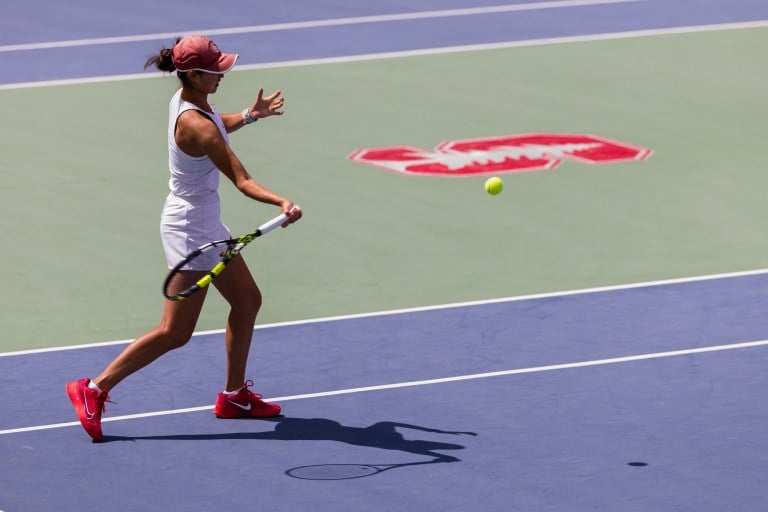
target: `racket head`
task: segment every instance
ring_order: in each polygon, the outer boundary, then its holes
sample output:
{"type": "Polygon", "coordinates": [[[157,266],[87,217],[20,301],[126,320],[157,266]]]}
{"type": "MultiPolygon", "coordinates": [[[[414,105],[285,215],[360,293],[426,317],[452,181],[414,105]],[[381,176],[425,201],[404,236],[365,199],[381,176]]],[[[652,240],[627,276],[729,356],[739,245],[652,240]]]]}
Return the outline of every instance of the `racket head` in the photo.
{"type": "Polygon", "coordinates": [[[231,259],[237,255],[244,244],[240,244],[235,240],[221,240],[204,245],[192,252],[170,270],[163,284],[163,294],[166,299],[173,301],[183,300],[206,287],[217,277],[222,273],[231,259]]]}
{"type": "Polygon", "coordinates": [[[217,277],[223,272],[229,262],[250,242],[284,224],[290,218],[285,214],[281,214],[260,226],[253,232],[236,239],[214,241],[204,245],[193,251],[170,270],[163,284],[163,294],[167,300],[180,301],[205,288],[217,277]]]}

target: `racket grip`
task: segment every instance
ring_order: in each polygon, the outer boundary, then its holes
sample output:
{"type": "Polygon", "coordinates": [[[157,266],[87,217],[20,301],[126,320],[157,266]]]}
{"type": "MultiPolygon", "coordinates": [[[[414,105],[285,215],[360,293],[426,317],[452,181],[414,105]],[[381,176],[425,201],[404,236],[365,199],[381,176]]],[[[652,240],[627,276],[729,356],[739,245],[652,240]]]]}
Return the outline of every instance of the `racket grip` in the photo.
{"type": "Polygon", "coordinates": [[[288,215],[282,214],[261,225],[257,230],[259,235],[263,235],[269,232],[282,225],[288,218],[288,215]]]}

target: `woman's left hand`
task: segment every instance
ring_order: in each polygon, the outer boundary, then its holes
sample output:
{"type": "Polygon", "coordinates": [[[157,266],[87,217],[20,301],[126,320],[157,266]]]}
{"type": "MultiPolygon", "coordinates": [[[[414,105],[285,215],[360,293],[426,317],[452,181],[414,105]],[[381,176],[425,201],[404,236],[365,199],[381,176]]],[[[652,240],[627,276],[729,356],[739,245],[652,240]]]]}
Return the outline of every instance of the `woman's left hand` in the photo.
{"type": "Polygon", "coordinates": [[[277,91],[270,95],[265,97],[263,96],[264,92],[263,88],[259,89],[259,90],[256,98],[249,110],[250,116],[254,119],[258,119],[275,115],[282,115],[283,113],[282,109],[284,105],[284,99],[281,95],[281,91],[277,91]]]}

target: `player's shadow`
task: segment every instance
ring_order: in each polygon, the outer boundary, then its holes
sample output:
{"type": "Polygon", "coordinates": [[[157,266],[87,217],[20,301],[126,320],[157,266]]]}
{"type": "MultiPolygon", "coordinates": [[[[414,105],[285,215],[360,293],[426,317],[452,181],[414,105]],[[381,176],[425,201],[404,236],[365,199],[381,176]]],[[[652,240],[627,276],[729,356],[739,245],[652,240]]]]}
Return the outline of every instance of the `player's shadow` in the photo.
{"type": "Polygon", "coordinates": [[[459,444],[415,439],[408,439],[396,429],[406,429],[424,432],[451,435],[477,435],[476,433],[450,431],[397,422],[384,421],[365,427],[357,427],[347,426],[333,420],[320,418],[299,418],[282,416],[261,421],[276,423],[272,431],[258,432],[240,432],[230,433],[151,436],[105,436],[103,442],[151,440],[201,441],[210,440],[269,440],[292,441],[335,441],[352,445],[395,451],[432,458],[419,464],[430,463],[457,462],[458,458],[440,453],[440,451],[465,449],[465,446],[459,444]]]}

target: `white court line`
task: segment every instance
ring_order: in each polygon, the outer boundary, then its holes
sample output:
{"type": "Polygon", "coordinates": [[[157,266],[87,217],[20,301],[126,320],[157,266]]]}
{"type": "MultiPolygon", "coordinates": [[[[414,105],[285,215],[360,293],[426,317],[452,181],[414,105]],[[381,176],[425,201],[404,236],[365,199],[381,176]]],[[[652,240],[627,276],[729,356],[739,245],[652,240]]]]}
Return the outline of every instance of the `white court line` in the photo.
{"type": "MultiPolygon", "coordinates": [[[[497,377],[552,371],[631,362],[680,356],[756,347],[768,345],[768,339],[747,342],[636,355],[570,363],[559,364],[449,377],[346,389],[270,398],[265,400],[285,402],[289,401],[394,389],[447,383],[497,377]]],[[[102,422],[111,422],[205,411],[210,411],[214,405],[208,405],[197,407],[135,414],[104,418],[102,422]]],[[[0,430],[0,435],[4,435],[77,426],[80,422],[67,422],[61,423],[0,430]]]]}
{"type": "MultiPolygon", "coordinates": [[[[437,55],[455,53],[507,49],[525,47],[603,41],[630,38],[648,37],[716,31],[748,29],[768,27],[768,20],[691,26],[586,35],[513,41],[494,43],[469,45],[355,55],[350,56],[307,59],[236,66],[231,72],[254,70],[356,62],[387,59],[437,55]]],[[[98,83],[164,77],[165,73],[153,72],[82,78],[0,84],[0,90],[24,89],[28,88],[98,83]]]]}
{"type": "Polygon", "coordinates": [[[70,47],[128,43],[157,40],[173,40],[179,36],[194,34],[203,34],[211,36],[303,29],[350,25],[448,17],[495,14],[509,12],[575,7],[636,2],[641,2],[646,0],[555,0],[540,2],[444,10],[427,11],[343,18],[224,28],[211,28],[169,33],[162,33],[44,42],[7,45],[0,45],[0,52],[24,51],[70,47]]]}
{"type": "MultiPolygon", "coordinates": [[[[423,312],[466,307],[478,306],[508,302],[514,302],[608,292],[666,285],[679,284],[768,274],[768,268],[745,271],[651,281],[564,291],[525,295],[437,305],[364,313],[344,315],[258,325],[254,328],[258,330],[289,326],[312,324],[365,318],[423,312]]],[[[0,353],[0,357],[20,356],[44,353],[126,344],[131,343],[132,339],[83,344],[17,351],[0,353]]],[[[224,329],[195,332],[194,336],[223,333],[224,329]]]]}

